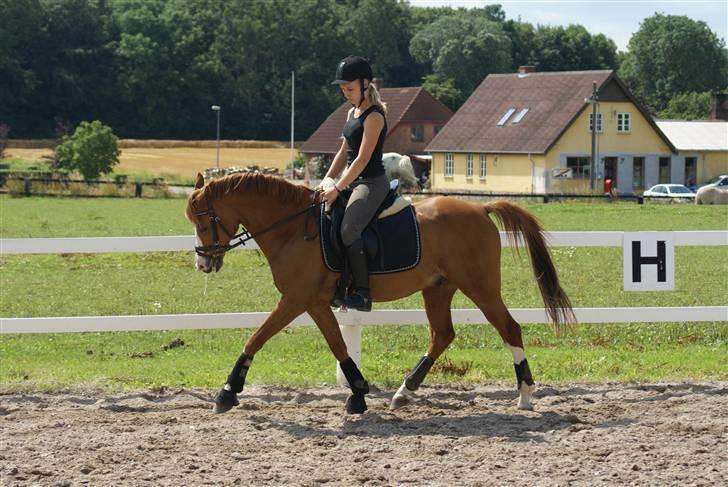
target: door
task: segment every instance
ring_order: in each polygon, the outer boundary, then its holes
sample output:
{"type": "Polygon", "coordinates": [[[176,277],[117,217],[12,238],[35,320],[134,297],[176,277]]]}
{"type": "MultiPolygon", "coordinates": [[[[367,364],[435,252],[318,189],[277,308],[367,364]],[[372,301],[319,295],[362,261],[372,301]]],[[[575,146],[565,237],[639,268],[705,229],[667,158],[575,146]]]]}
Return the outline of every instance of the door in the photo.
{"type": "Polygon", "coordinates": [[[616,189],[617,185],[618,161],[617,157],[604,157],[604,181],[611,180],[611,187],[616,189]]]}

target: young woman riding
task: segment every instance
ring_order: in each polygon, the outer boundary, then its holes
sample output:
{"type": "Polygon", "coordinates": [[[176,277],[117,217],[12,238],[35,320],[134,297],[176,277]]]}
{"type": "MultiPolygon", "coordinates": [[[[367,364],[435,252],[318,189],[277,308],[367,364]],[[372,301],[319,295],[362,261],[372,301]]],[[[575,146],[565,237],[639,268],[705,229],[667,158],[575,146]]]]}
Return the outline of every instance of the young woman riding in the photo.
{"type": "Polygon", "coordinates": [[[373,73],[368,61],[358,56],[348,56],[337,65],[335,80],[331,83],[339,85],[344,96],[351,105],[343,131],[343,141],[326,175],[327,179],[340,177],[334,186],[323,192],[322,198],[332,204],[343,190],[350,187],[353,192],[347,204],[341,227],[341,238],[345,247],[353,278],[354,286],[343,301],[347,308],[363,311],[371,311],[368,269],[361,234],[388,193],[389,187],[382,160],[383,145],[387,133],[386,106],[382,101],[376,88],[372,83],[373,73]]]}

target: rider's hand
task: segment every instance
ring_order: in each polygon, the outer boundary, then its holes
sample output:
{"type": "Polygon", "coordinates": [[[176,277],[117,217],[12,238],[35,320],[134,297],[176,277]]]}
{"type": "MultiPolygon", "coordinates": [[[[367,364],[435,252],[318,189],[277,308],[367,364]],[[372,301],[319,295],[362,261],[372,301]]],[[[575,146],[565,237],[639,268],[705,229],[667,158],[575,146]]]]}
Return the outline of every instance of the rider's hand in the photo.
{"type": "Polygon", "coordinates": [[[321,195],[322,199],[326,201],[328,205],[332,204],[336,199],[339,195],[339,191],[335,186],[323,191],[321,195]]]}

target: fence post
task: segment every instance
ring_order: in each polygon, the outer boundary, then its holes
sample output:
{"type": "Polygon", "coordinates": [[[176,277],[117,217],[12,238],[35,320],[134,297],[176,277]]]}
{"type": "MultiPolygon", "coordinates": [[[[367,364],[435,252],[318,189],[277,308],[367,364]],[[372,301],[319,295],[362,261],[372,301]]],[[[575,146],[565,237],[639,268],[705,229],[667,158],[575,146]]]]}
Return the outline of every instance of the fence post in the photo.
{"type": "Polygon", "coordinates": [[[31,178],[26,177],[25,179],[24,177],[24,192],[25,196],[31,196],[32,189],[32,182],[31,178]]]}
{"type": "MultiPolygon", "coordinates": [[[[348,353],[350,357],[361,370],[361,339],[362,325],[340,325],[340,329],[347,348],[348,353]]],[[[337,360],[336,365],[336,371],[337,383],[344,388],[349,386],[348,382],[341,369],[337,360]]]]}
{"type": "Polygon", "coordinates": [[[142,190],[143,186],[142,183],[138,182],[136,182],[135,189],[135,197],[137,198],[141,198],[142,196],[142,190]]]}

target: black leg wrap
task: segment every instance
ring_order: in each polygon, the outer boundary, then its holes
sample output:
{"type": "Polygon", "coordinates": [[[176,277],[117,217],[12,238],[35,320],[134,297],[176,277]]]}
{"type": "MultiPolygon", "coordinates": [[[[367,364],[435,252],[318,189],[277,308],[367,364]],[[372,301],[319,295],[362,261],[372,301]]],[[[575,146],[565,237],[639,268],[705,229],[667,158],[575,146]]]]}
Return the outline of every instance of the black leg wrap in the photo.
{"type": "Polygon", "coordinates": [[[405,377],[405,385],[408,390],[412,391],[416,391],[419,387],[432,366],[434,362],[429,356],[425,355],[420,360],[414,369],[405,377]]]}
{"type": "Polygon", "coordinates": [[[353,360],[349,357],[346,361],[340,362],[340,366],[347,380],[354,395],[363,395],[369,393],[369,386],[353,360]]]}
{"type": "Polygon", "coordinates": [[[242,392],[244,385],[246,376],[253,359],[253,356],[242,353],[233,368],[227,379],[226,384],[229,388],[230,391],[236,394],[242,392]]]}
{"type": "Polygon", "coordinates": [[[529,385],[535,385],[526,358],[519,364],[514,364],[514,366],[517,378],[517,386],[519,390],[522,383],[529,385]]]}

